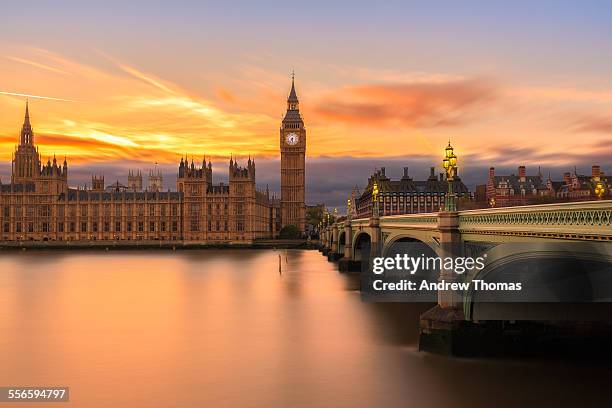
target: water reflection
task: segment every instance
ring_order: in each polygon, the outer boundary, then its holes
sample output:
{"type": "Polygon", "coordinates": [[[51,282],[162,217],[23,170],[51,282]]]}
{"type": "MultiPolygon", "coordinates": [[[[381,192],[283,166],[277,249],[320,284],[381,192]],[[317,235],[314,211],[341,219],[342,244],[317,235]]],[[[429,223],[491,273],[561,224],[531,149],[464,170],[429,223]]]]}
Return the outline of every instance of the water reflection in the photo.
{"type": "Polygon", "coordinates": [[[0,259],[0,384],[31,385],[70,385],[73,407],[259,407],[461,406],[520,405],[543,400],[534,395],[544,395],[548,405],[603,402],[610,369],[565,363],[457,360],[416,353],[418,315],[430,305],[366,304],[360,301],[358,276],[340,274],[316,251],[213,250],[209,251],[55,252],[4,253],[0,259]],[[280,253],[282,273],[277,272],[280,253]]]}

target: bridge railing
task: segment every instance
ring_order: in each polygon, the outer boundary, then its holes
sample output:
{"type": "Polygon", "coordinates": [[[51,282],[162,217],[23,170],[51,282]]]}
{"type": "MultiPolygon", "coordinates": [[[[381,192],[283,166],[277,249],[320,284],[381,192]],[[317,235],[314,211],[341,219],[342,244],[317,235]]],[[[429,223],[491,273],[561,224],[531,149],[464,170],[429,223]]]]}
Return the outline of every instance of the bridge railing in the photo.
{"type": "Polygon", "coordinates": [[[381,227],[390,228],[401,228],[424,229],[436,229],[438,225],[438,213],[420,213],[416,214],[412,214],[388,216],[381,217],[380,222],[381,227]]]}
{"type": "MultiPolygon", "coordinates": [[[[355,219],[351,220],[351,226],[354,227],[360,227],[358,226],[364,227],[368,226],[370,222],[370,219],[368,218],[362,218],[358,219],[355,219]]],[[[344,226],[344,223],[342,223],[341,226],[344,226]]]]}
{"type": "MultiPolygon", "coordinates": [[[[612,200],[600,200],[510,207],[494,208],[460,211],[458,215],[459,229],[462,234],[488,234],[567,239],[612,241],[612,200]]],[[[421,213],[380,217],[380,228],[399,228],[427,230],[434,230],[438,228],[438,213],[421,213]]],[[[351,224],[353,228],[367,228],[370,224],[370,218],[352,219],[351,224]]],[[[341,222],[338,227],[343,228],[345,222],[341,222]]]]}
{"type": "Polygon", "coordinates": [[[459,228],[462,233],[489,233],[524,236],[533,236],[570,239],[577,239],[612,240],[612,200],[578,202],[484,209],[459,211],[459,228]]]}

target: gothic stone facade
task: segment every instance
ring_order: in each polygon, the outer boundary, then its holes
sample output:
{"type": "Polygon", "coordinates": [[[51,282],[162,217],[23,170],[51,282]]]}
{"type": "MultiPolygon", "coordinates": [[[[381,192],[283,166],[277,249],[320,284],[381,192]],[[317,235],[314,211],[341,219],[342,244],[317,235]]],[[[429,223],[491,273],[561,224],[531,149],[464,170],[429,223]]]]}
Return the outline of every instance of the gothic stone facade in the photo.
{"type": "Polygon", "coordinates": [[[256,239],[276,237],[280,224],[280,203],[266,191],[257,190],[255,180],[255,161],[250,159],[245,167],[241,167],[231,158],[229,165],[229,184],[212,184],[212,165],[204,160],[200,166],[181,158],[179,167],[176,191],[161,192],[157,185],[150,191],[143,191],[132,173],[127,188],[112,185],[105,188],[103,178],[93,176],[91,188],[72,188],[68,186],[68,165],[66,159],[60,166],[55,157],[43,165],[35,142],[27,106],[20,140],[13,157],[11,183],[0,185],[0,239],[6,241],[30,240],[47,241],[117,241],[140,240],[181,241],[208,243],[249,243],[256,239]]]}
{"type": "Polygon", "coordinates": [[[287,110],[283,119],[280,130],[281,172],[281,217],[283,226],[294,225],[303,233],[305,232],[305,167],[306,131],[299,109],[299,102],[295,89],[294,81],[292,79],[292,87],[287,102],[287,110]]]}

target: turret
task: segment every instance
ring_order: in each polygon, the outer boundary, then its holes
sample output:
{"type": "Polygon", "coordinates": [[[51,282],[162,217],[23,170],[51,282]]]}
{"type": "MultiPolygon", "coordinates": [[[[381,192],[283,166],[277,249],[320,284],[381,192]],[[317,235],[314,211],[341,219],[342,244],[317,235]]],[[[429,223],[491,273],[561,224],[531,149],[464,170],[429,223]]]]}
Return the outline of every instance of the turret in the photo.
{"type": "Polygon", "coordinates": [[[104,191],[104,175],[100,176],[92,175],[92,191],[100,192],[104,191]]]}
{"type": "Polygon", "coordinates": [[[12,183],[30,182],[39,177],[42,171],[40,161],[40,157],[37,149],[34,143],[34,139],[33,130],[30,122],[29,105],[26,100],[26,104],[24,120],[20,134],[19,145],[16,147],[13,162],[12,183]]]}
{"type": "Polygon", "coordinates": [[[210,184],[212,184],[212,161],[207,161],[204,156],[201,163],[201,167],[196,166],[194,159],[192,157],[191,165],[186,157],[181,159],[179,166],[179,172],[177,180],[177,191],[193,194],[194,191],[200,192],[196,194],[205,194],[210,184]]]}
{"type": "Polygon", "coordinates": [[[26,107],[24,121],[22,128],[20,142],[21,145],[34,145],[34,140],[33,131],[32,127],[30,123],[29,110],[28,102],[26,99],[26,107]]]}
{"type": "Polygon", "coordinates": [[[131,191],[138,192],[142,191],[142,175],[140,170],[134,172],[131,170],[129,170],[128,175],[128,189],[131,191]]]}
{"type": "Polygon", "coordinates": [[[157,192],[162,191],[163,187],[163,178],[161,170],[157,169],[155,171],[150,169],[149,174],[148,183],[148,191],[157,192]]]}
{"type": "Polygon", "coordinates": [[[255,165],[254,161],[249,158],[247,162],[247,167],[240,167],[237,162],[230,159],[229,176],[230,180],[235,179],[243,179],[255,181],[255,165]]]}

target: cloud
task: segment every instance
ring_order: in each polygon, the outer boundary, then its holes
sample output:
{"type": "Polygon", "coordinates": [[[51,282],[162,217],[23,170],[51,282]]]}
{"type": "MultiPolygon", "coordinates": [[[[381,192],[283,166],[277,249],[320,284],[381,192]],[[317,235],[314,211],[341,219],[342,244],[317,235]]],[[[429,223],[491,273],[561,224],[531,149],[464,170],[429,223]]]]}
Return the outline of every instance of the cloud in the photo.
{"type": "Polygon", "coordinates": [[[9,96],[13,96],[31,98],[47,100],[59,101],[68,102],[75,102],[75,101],[67,99],[51,97],[46,96],[36,95],[21,93],[10,92],[4,91],[0,91],[0,94],[9,96]]]}
{"type": "Polygon", "coordinates": [[[465,77],[458,75],[436,72],[414,71],[409,71],[389,69],[376,69],[360,66],[343,66],[331,64],[329,67],[333,72],[342,77],[350,76],[360,81],[373,82],[378,83],[382,82],[395,83],[423,83],[427,84],[438,83],[445,83],[451,81],[456,81],[465,80],[465,77]]]}
{"type": "Polygon", "coordinates": [[[574,125],[574,131],[579,132],[607,133],[612,137],[612,115],[608,116],[592,116],[584,117],[576,121],[574,125]]]}
{"type": "Polygon", "coordinates": [[[237,99],[235,95],[230,91],[222,87],[218,87],[215,92],[218,98],[222,100],[223,101],[230,103],[235,103],[237,99]]]}
{"type": "Polygon", "coordinates": [[[428,128],[442,126],[454,126],[465,123],[477,108],[482,108],[496,98],[496,88],[489,82],[476,79],[467,80],[436,81],[426,82],[365,85],[349,87],[337,90],[332,94],[320,100],[313,111],[323,119],[371,126],[390,125],[399,125],[411,128],[428,128]]]}
{"type": "Polygon", "coordinates": [[[52,66],[27,59],[11,56],[6,56],[6,58],[24,64],[28,65],[48,71],[64,75],[70,74],[68,72],[58,68],[52,66]]]}

